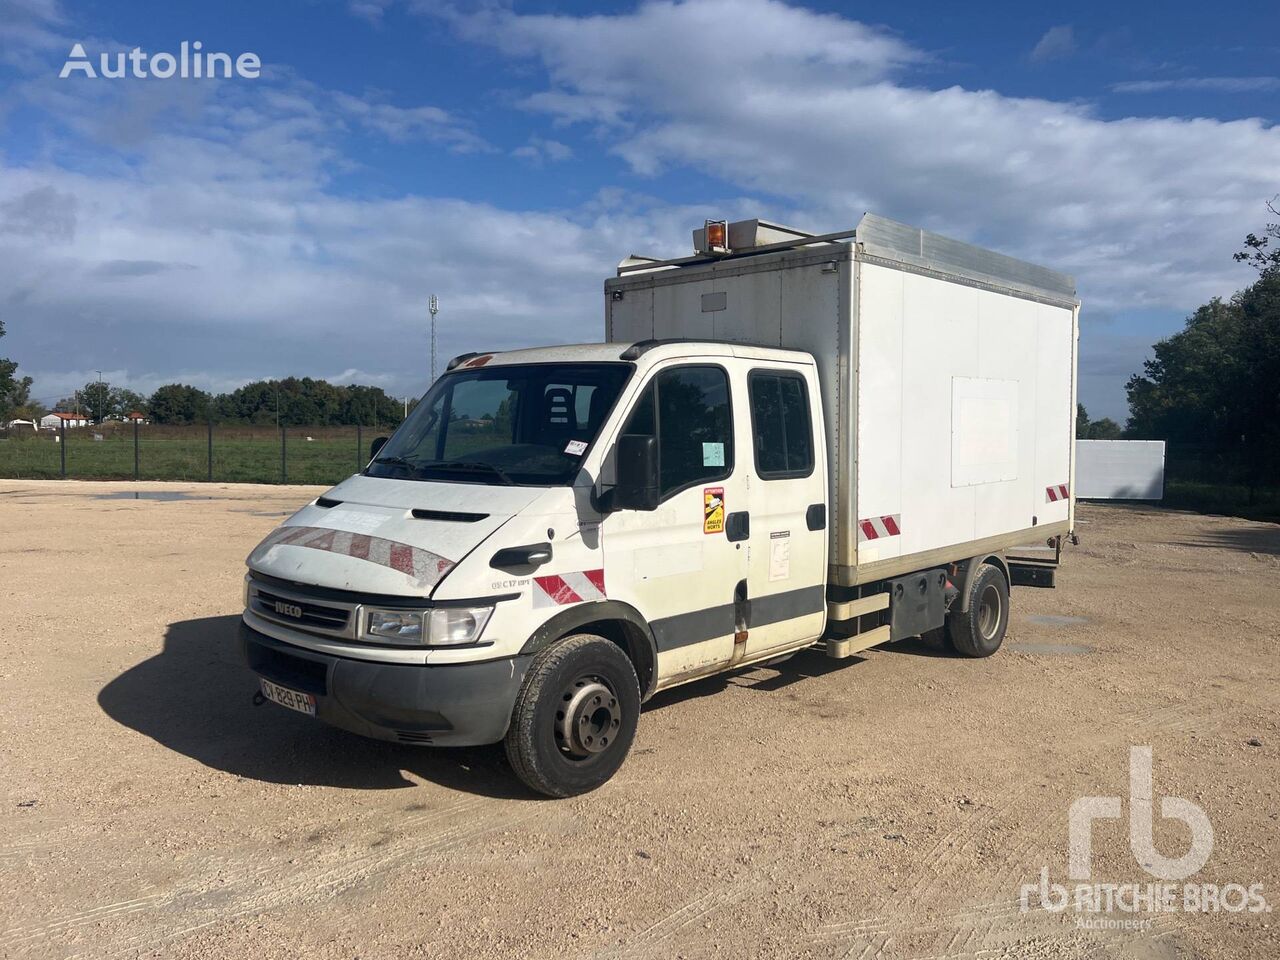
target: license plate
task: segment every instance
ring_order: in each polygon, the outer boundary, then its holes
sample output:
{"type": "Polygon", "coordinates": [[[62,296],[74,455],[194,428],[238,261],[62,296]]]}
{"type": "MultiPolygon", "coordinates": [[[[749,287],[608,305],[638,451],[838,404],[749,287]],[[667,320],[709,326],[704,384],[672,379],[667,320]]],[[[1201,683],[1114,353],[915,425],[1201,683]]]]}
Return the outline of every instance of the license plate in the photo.
{"type": "Polygon", "coordinates": [[[268,680],[260,678],[261,688],[264,697],[282,706],[315,717],[316,709],[316,701],[314,695],[296,691],[280,686],[268,680]]]}

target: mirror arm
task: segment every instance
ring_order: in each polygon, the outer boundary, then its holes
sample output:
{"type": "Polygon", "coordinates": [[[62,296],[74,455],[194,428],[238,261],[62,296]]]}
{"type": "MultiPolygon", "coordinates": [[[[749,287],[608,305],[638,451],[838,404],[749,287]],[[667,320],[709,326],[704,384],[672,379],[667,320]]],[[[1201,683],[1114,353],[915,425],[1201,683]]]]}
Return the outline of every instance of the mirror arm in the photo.
{"type": "Polygon", "coordinates": [[[605,487],[602,483],[599,487],[593,487],[590,500],[592,508],[603,517],[615,512],[614,499],[615,485],[605,487]]]}

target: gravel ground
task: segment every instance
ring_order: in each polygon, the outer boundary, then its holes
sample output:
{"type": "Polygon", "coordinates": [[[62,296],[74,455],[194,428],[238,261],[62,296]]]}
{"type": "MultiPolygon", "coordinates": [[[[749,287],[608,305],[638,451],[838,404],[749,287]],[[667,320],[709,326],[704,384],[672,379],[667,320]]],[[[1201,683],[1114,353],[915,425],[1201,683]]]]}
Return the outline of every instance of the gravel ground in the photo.
{"type": "MultiPolygon", "coordinates": [[[[0,957],[383,957],[1252,958],[1280,956],[1280,914],[1238,912],[1101,915],[1142,921],[1130,930],[1080,926],[1100,916],[1020,908],[1021,885],[1067,881],[1067,808],[1084,795],[1129,796],[1129,747],[1152,745],[1155,797],[1183,796],[1206,811],[1215,832],[1211,857],[1186,883],[1262,885],[1266,899],[1280,903],[1280,593],[1280,527],[1138,507],[1081,505],[1078,547],[1068,549],[1057,590],[1016,589],[1006,649],[987,661],[958,660],[919,640],[835,662],[814,653],[665,692],[647,706],[632,755],[615,780],[589,796],[558,802],[531,797],[507,773],[500,749],[432,751],[366,741],[273,706],[251,706],[255,684],[234,650],[244,556],[315,488],[0,481],[0,571],[4,588],[0,651],[0,902],[0,957]],[[187,499],[132,500],[134,490],[186,495],[187,499]]],[[[1131,852],[1124,820],[1097,821],[1093,830],[1093,883],[1154,883],[1131,852]]],[[[1156,808],[1155,846],[1167,857],[1181,856],[1191,834],[1156,808]]]]}

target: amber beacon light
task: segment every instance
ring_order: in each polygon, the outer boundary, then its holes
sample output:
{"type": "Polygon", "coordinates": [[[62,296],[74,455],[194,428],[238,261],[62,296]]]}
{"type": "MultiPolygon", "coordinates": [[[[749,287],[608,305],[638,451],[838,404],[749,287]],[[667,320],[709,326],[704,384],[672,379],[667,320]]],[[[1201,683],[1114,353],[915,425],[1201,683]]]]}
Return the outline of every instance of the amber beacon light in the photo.
{"type": "Polygon", "coordinates": [[[704,225],[705,233],[705,244],[706,252],[714,254],[725,254],[729,252],[728,239],[728,222],[723,220],[717,221],[707,220],[704,225]]]}

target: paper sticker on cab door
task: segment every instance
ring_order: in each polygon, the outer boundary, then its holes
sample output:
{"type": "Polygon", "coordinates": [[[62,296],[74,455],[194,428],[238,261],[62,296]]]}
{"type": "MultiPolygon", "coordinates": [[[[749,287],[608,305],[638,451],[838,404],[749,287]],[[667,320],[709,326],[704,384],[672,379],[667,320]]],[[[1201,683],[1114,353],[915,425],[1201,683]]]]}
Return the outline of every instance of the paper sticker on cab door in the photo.
{"type": "Polygon", "coordinates": [[[724,493],[724,487],[710,487],[704,489],[704,534],[723,533],[725,520],[724,493]]]}

